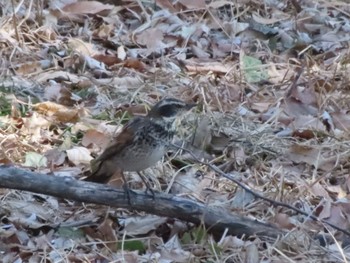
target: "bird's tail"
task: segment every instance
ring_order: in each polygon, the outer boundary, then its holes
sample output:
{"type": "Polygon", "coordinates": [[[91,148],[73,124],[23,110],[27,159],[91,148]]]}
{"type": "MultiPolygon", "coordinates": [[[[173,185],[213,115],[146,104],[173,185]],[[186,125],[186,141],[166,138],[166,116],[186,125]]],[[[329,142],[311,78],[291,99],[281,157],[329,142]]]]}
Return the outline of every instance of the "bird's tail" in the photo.
{"type": "Polygon", "coordinates": [[[91,161],[91,172],[87,173],[86,174],[87,177],[82,180],[87,181],[99,183],[107,183],[114,174],[116,172],[115,170],[110,168],[107,161],[103,162],[102,162],[95,159],[91,161]]]}
{"type": "Polygon", "coordinates": [[[97,183],[107,183],[109,180],[113,175],[105,169],[104,168],[103,162],[101,162],[95,159],[96,160],[92,160],[90,164],[91,166],[91,171],[88,175],[87,173],[87,177],[83,179],[85,181],[97,183]]]}

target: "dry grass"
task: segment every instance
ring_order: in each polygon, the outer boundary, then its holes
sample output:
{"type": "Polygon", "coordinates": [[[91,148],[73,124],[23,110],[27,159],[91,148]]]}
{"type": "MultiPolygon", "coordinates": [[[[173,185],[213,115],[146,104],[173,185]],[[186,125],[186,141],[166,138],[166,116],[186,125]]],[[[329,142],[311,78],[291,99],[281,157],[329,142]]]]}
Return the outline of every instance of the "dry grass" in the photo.
{"type": "MultiPolygon", "coordinates": [[[[193,151],[263,196],[294,206],[344,229],[349,229],[349,133],[350,123],[348,94],[349,86],[349,50],[346,36],[350,10],[344,2],[309,1],[299,3],[305,10],[297,13],[294,1],[282,1],[266,4],[256,1],[215,6],[215,0],[203,8],[174,5],[176,12],[167,12],[165,7],[144,1],[130,1],[121,6],[106,7],[106,14],[95,14],[97,7],[88,7],[90,14],[60,5],[62,12],[50,13],[42,1],[0,3],[3,15],[0,19],[0,103],[0,163],[25,164],[27,152],[36,152],[46,156],[49,163],[34,170],[78,177],[87,164],[74,165],[64,152],[76,146],[82,146],[94,154],[101,150],[98,145],[90,146],[82,145],[82,139],[87,130],[92,129],[107,133],[120,127],[130,115],[144,111],[143,105],[152,105],[161,97],[172,96],[197,102],[200,106],[183,120],[179,128],[178,137],[190,143],[195,135],[203,143],[193,151]],[[76,114],[76,122],[68,122],[53,108],[43,113],[35,109],[43,107],[41,102],[53,101],[76,114]],[[265,72],[268,77],[258,82],[249,81],[250,68],[265,72]],[[263,64],[245,65],[247,56],[258,60],[263,64]],[[258,34],[244,29],[248,23],[258,34]],[[271,37],[275,29],[279,30],[279,38],[271,37]],[[300,79],[293,83],[302,66],[300,79]],[[57,152],[57,156],[47,155],[50,150],[57,152]]],[[[269,222],[291,232],[280,240],[263,241],[256,238],[241,239],[223,234],[220,240],[215,240],[202,229],[169,219],[160,223],[150,216],[89,205],[82,205],[49,197],[2,189],[0,202],[1,232],[0,246],[5,262],[13,262],[20,257],[24,260],[50,260],[54,262],[89,262],[97,259],[118,262],[122,256],[128,262],[154,262],[167,259],[171,262],[348,262],[350,255],[347,246],[348,238],[344,233],[286,208],[274,206],[243,191],[235,184],[182,152],[145,172],[156,187],[265,222],[269,222]],[[69,233],[63,234],[53,225],[85,221],[90,222],[75,232],[68,226],[69,233]],[[320,247],[315,235],[326,235],[326,245],[320,247]],[[150,225],[144,232],[122,231],[133,224],[135,230],[150,225]]],[[[142,187],[138,177],[130,174],[135,188],[142,187]]]]}

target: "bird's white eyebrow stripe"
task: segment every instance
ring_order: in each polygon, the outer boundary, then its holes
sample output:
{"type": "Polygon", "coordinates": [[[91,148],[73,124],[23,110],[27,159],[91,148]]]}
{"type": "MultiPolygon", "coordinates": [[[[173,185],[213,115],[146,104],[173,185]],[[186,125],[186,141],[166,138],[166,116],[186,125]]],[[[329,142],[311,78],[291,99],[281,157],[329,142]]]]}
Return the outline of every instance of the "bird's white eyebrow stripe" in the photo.
{"type": "Polygon", "coordinates": [[[161,105],[158,106],[173,105],[185,106],[186,104],[187,103],[175,100],[166,100],[168,101],[164,101],[161,105]]]}

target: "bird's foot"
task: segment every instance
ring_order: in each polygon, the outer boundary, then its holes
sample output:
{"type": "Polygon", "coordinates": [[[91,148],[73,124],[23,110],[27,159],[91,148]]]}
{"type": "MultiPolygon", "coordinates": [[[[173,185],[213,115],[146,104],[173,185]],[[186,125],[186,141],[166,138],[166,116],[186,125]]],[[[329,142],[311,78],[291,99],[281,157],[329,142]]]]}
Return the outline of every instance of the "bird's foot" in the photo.
{"type": "Polygon", "coordinates": [[[136,193],[130,189],[126,183],[124,183],[123,186],[124,191],[126,195],[128,202],[128,204],[131,206],[132,205],[131,200],[131,195],[135,195],[136,193]]]}
{"type": "Polygon", "coordinates": [[[155,200],[155,191],[153,189],[146,185],[146,186],[145,194],[149,195],[148,194],[149,191],[152,196],[152,199],[155,200]]]}
{"type": "Polygon", "coordinates": [[[148,190],[151,194],[154,201],[155,199],[155,192],[151,187],[147,179],[139,172],[138,173],[138,174],[144,183],[146,187],[146,189],[145,194],[148,195],[148,190]]]}

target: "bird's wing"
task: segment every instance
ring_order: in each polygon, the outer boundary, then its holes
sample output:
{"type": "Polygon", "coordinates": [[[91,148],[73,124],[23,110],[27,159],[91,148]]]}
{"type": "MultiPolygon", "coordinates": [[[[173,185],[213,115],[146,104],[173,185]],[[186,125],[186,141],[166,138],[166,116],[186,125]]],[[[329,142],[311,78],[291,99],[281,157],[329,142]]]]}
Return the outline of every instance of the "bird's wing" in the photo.
{"type": "Polygon", "coordinates": [[[97,158],[91,162],[91,167],[92,175],[91,179],[96,176],[100,176],[99,174],[103,171],[104,161],[110,161],[121,151],[128,146],[133,143],[134,138],[136,130],[142,125],[145,120],[143,117],[135,117],[126,124],[121,131],[114,139],[114,142],[104,150],[102,154],[97,158]]]}
{"type": "Polygon", "coordinates": [[[132,142],[134,138],[135,131],[139,125],[143,122],[142,118],[134,118],[125,125],[121,131],[116,136],[113,140],[112,144],[106,148],[103,152],[96,160],[97,161],[102,162],[109,159],[113,156],[114,156],[126,147],[128,147],[132,142]]]}

